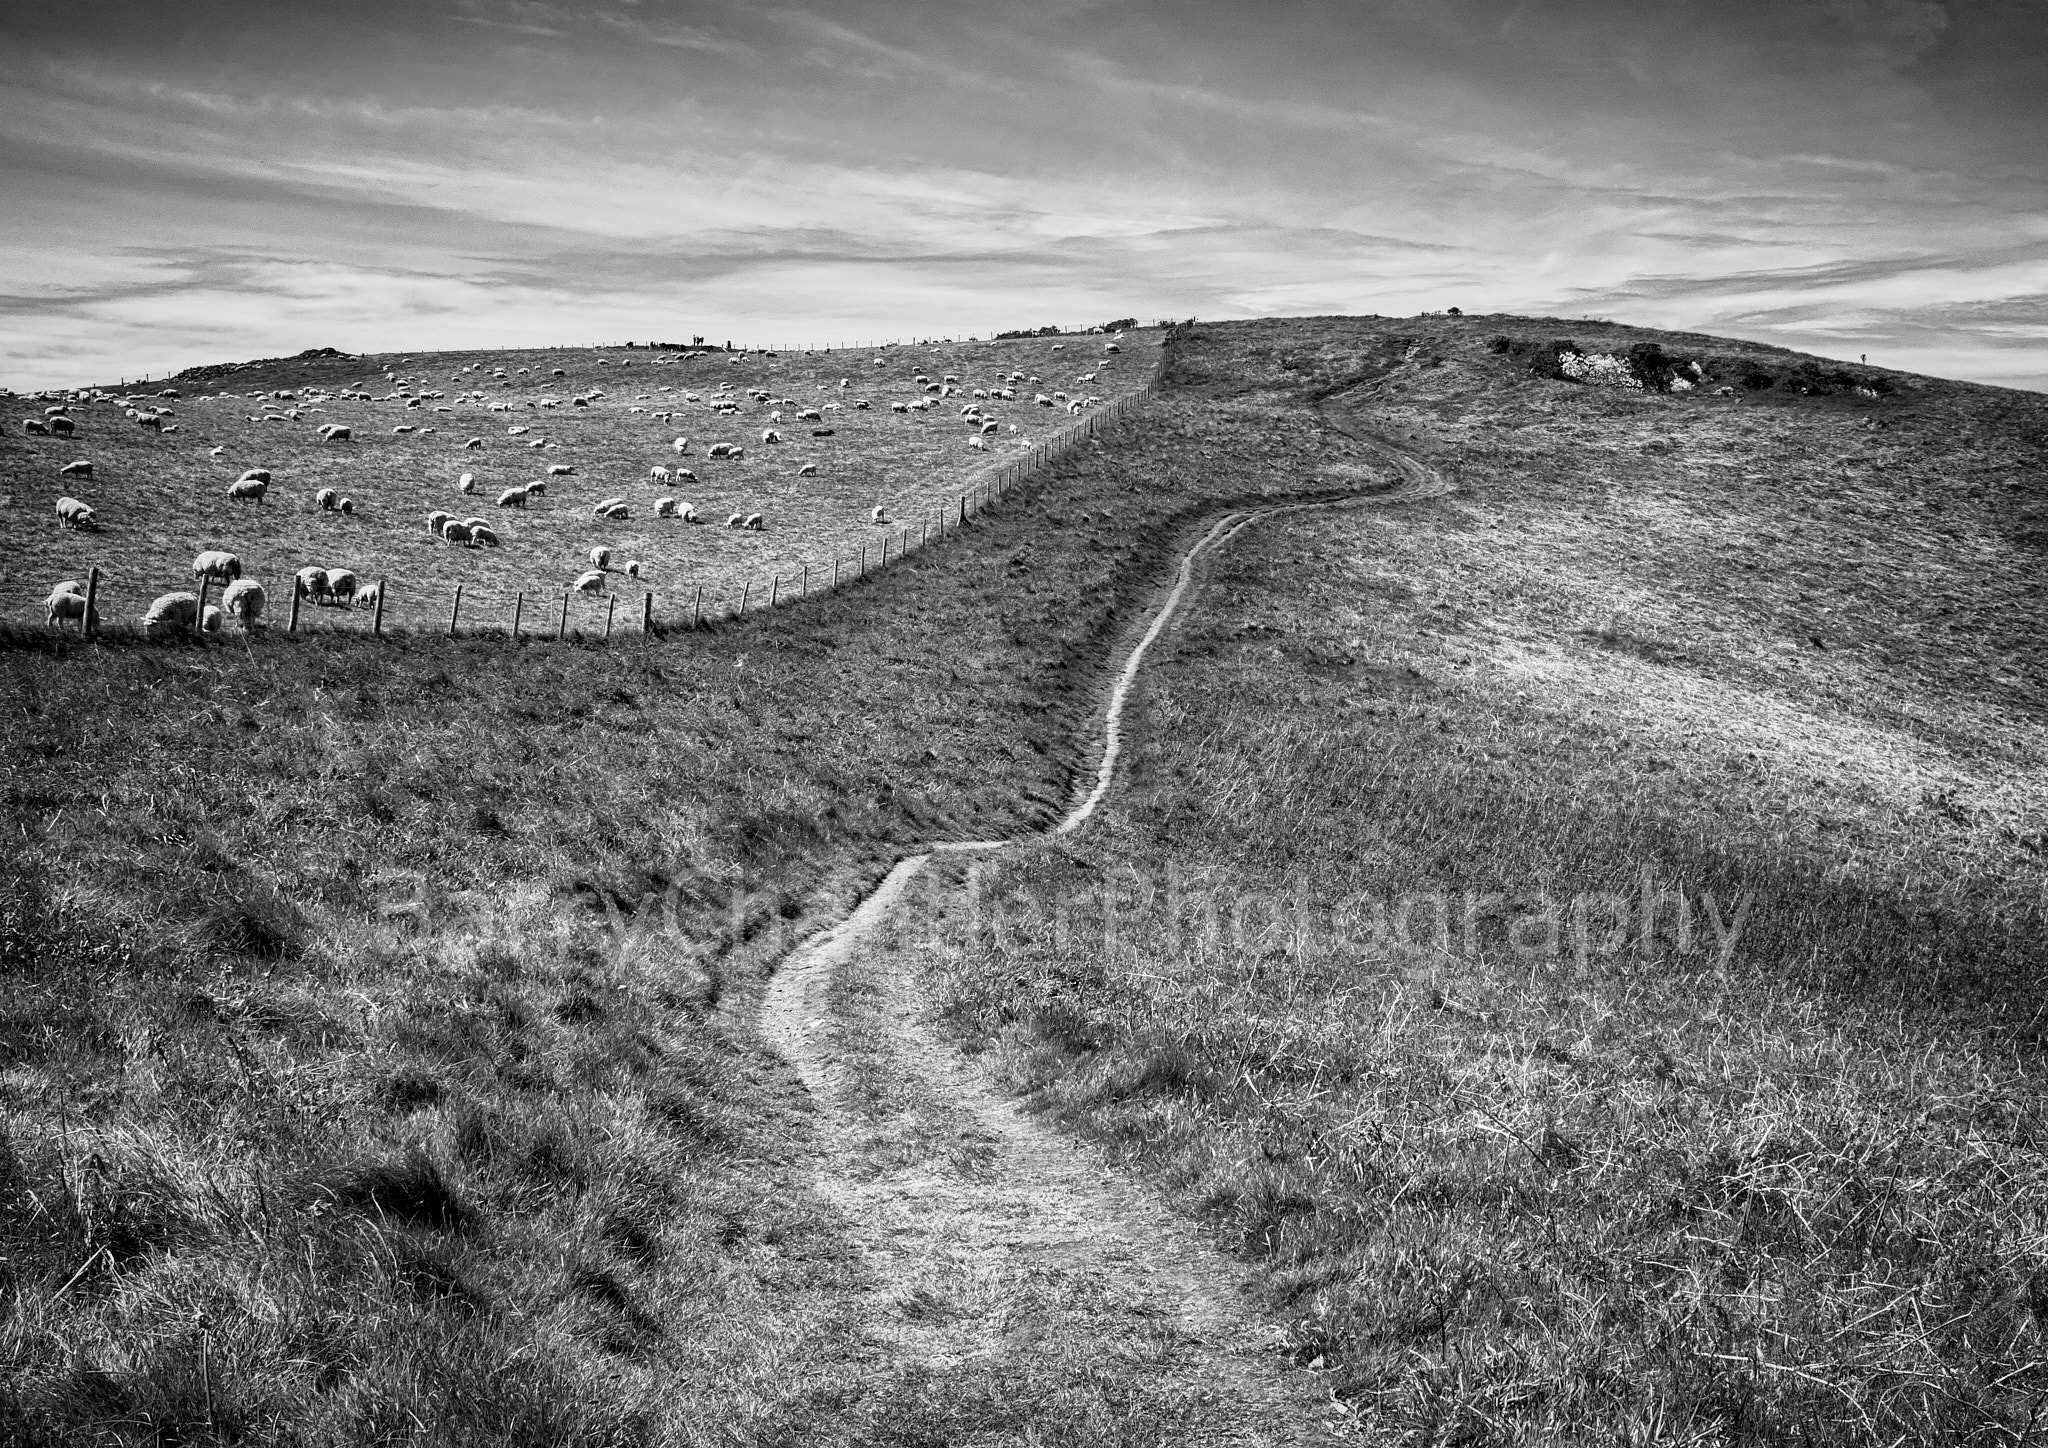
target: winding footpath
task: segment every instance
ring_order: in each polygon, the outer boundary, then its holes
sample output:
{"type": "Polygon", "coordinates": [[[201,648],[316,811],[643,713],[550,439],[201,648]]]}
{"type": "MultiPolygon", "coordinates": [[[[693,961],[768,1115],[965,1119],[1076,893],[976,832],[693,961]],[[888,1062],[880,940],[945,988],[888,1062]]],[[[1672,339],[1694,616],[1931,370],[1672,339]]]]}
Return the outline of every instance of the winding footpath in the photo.
{"type": "Polygon", "coordinates": [[[865,1331],[911,1361],[935,1371],[1027,1353],[1037,1369],[1087,1374],[1098,1361],[1135,1365],[1145,1391],[1187,1415],[1174,1437],[1184,1443],[1326,1444],[1345,1422],[1310,1372],[1281,1370],[1285,1334],[1252,1311],[1244,1295],[1245,1272],[1144,1186],[1108,1166],[1099,1151],[1032,1118],[921,1022],[916,988],[888,929],[907,889],[936,854],[975,854],[1074,833],[1094,816],[1115,781],[1125,706],[1150,649],[1182,611],[1202,563],[1253,524],[1284,514],[1341,507],[1388,507],[1441,496],[1452,490],[1443,475],[1402,451],[1333,420],[1334,426],[1400,476],[1392,489],[1235,511],[1220,518],[1186,551],[1167,592],[1112,683],[1102,717],[1099,762],[1092,786],[1057,826],[1013,841],[938,842],[901,860],[843,921],[792,950],[773,975],[761,1010],[763,1036],[794,1063],[818,1107],[823,1129],[819,1189],[849,1220],[877,1286],[862,1315],[865,1331]],[[833,984],[850,968],[879,985],[883,1002],[854,1061],[842,1060],[833,984]],[[876,1121],[848,1104],[850,1074],[882,1074],[897,1101],[915,1104],[901,1122],[876,1121]],[[1050,1369],[1056,1342],[1075,1358],[1050,1369]]]}

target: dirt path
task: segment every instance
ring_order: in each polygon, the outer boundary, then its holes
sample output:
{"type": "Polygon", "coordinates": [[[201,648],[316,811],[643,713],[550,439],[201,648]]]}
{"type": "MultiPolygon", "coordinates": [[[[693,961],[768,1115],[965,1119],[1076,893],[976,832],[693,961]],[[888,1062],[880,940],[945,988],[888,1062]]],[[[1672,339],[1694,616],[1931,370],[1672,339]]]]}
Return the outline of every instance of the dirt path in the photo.
{"type": "MultiPolygon", "coordinates": [[[[1248,1307],[1242,1271],[1148,1189],[1107,1167],[1096,1150],[1035,1120],[985,1081],[974,1065],[932,1034],[889,924],[903,896],[934,854],[997,851],[1013,841],[943,842],[902,860],[844,921],[797,947],[778,968],[763,1003],[763,1034],[792,1060],[822,1111],[826,1152],[819,1188],[849,1216],[879,1286],[863,1317],[869,1333],[928,1369],[942,1370],[1028,1352],[1035,1368],[1081,1373],[1100,1360],[1131,1365],[1147,1394],[1183,1405],[1182,1442],[1285,1444],[1327,1443],[1343,1421],[1311,1372],[1283,1370],[1284,1335],[1248,1307]],[[848,1006],[849,981],[871,992],[864,1007],[848,1006]]],[[[1332,421],[1354,441],[1377,453],[1402,479],[1391,491],[1236,511],[1220,518],[1184,554],[1170,589],[1113,682],[1102,717],[1100,761],[1091,789],[1049,833],[1068,835],[1090,820],[1115,780],[1125,705],[1150,647],[1172,623],[1196,583],[1200,563],[1256,522],[1309,508],[1388,506],[1441,495],[1451,490],[1444,477],[1397,448],[1332,421]]]]}

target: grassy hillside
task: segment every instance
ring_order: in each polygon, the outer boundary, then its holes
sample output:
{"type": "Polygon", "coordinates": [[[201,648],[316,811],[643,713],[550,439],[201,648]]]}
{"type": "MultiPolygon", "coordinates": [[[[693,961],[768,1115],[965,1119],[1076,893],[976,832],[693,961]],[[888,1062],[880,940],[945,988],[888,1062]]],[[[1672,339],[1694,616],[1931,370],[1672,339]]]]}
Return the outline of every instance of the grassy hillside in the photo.
{"type": "MultiPolygon", "coordinates": [[[[21,424],[45,404],[15,399],[0,435],[0,620],[38,619],[53,584],[102,568],[105,620],[132,620],[160,593],[191,586],[191,557],[213,547],[235,552],[281,611],[300,567],[344,568],[388,583],[387,627],[445,627],[455,583],[472,628],[510,629],[516,594],[526,592],[525,627],[585,569],[596,545],[645,565],[640,581],[616,577],[623,612],[636,618],[643,591],[656,593],[658,617],[686,621],[700,586],[711,608],[738,603],[749,582],[765,598],[777,573],[795,590],[807,565],[818,585],[830,580],[835,560],[898,553],[964,491],[1074,419],[1035,397],[1115,399],[1150,380],[1157,333],[1131,333],[1112,355],[1102,335],[889,348],[871,353],[691,353],[606,349],[287,359],[177,383],[168,399],[157,384],[74,406],[75,437],[27,436],[21,424]],[[424,519],[435,510],[485,518],[503,540],[497,549],[460,548],[427,533],[424,519]],[[979,401],[1000,430],[975,451],[959,409],[1004,384],[1017,396],[979,401]],[[544,477],[554,465],[573,467],[525,510],[495,507],[501,490],[544,477]],[[226,487],[252,466],[270,469],[274,485],[262,507],[228,499],[226,487]],[[67,494],[93,505],[102,530],[88,535],[59,527],[53,503],[67,494]],[[176,432],[150,432],[123,415],[138,400],[172,408],[176,432]],[[655,515],[662,496],[695,505],[702,527],[655,515]],[[622,497],[632,513],[624,522],[593,517],[593,502],[622,497]],[[314,495],[328,487],[354,502],[353,515],[320,509],[314,495]],[[353,441],[322,445],[314,429],[327,422],[351,427],[353,441]],[[723,528],[730,514],[763,514],[762,532],[723,528]],[[691,468],[697,480],[652,480],[653,466],[691,468]],[[94,464],[90,481],[58,476],[75,459],[94,464]],[[919,376],[941,388],[955,376],[961,392],[934,400],[919,376]],[[744,446],[740,460],[708,457],[717,442],[744,446]],[[930,411],[894,413],[890,404],[931,399],[930,411]],[[721,396],[739,403],[736,415],[714,410],[721,396]],[[872,522],[880,505],[895,527],[872,522]],[[786,441],[763,445],[770,426],[786,441]]],[[[575,599],[571,626],[602,626],[606,601],[575,599]]],[[[317,627],[367,628],[362,619],[322,610],[317,627]]]]}
{"type": "Polygon", "coordinates": [[[1229,419],[1263,415],[1277,440],[1316,422],[1380,428],[1460,472],[1460,495],[1404,513],[1297,515],[1252,529],[1218,565],[1173,658],[1149,676],[1125,789],[1083,837],[1008,857],[947,898],[926,959],[939,1004],[965,1038],[1057,1116],[1120,1147],[1257,1263],[1273,1303],[1370,1442],[2021,1442],[2048,1384],[2041,996],[2044,798],[2040,512],[2048,506],[2048,398],[1916,378],[1806,387],[1800,359],[1706,339],[1489,319],[1329,320],[1206,326],[1177,353],[1169,412],[1194,454],[1229,419]],[[1533,377],[1545,341],[1568,335],[1589,353],[1655,340],[1672,356],[1707,356],[1709,383],[1676,396],[1533,377]]]}
{"type": "Polygon", "coordinates": [[[1141,419],[1089,448],[951,542],[842,594],[726,629],[623,649],[346,634],[209,649],[55,643],[39,627],[0,633],[0,775],[9,848],[0,852],[0,1293],[0,1441],[948,1442],[978,1420],[1085,1442],[1151,1442],[1188,1412],[1131,1371],[1033,1353],[934,1370],[867,1339],[847,1308],[866,1271],[803,1175],[811,1115],[786,1067],[754,1039],[752,998],[780,949],[913,841],[1014,831],[1053,819],[1068,797],[1100,672],[1190,516],[1214,497],[1286,488],[1347,451],[1246,426],[1196,476],[1110,467],[1111,456],[1166,458],[1184,438],[1141,419]]]}

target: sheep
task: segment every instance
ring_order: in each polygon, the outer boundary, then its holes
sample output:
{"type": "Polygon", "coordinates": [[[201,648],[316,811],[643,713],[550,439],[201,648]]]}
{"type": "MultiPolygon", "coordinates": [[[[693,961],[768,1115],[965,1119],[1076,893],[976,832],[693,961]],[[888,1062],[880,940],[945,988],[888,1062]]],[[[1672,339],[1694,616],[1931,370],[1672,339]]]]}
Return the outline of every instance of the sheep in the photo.
{"type": "Polygon", "coordinates": [[[890,404],[892,412],[900,414],[907,414],[910,409],[907,403],[900,401],[895,401],[890,404]]]}
{"type": "Polygon", "coordinates": [[[357,591],[353,597],[354,607],[374,609],[381,600],[382,582],[381,580],[357,591]]]}
{"type": "Polygon", "coordinates": [[[484,440],[480,437],[470,437],[463,445],[464,449],[481,449],[484,445],[484,440]]]}
{"type": "Polygon", "coordinates": [[[307,567],[298,571],[294,578],[294,595],[310,597],[317,600],[325,593],[325,570],[319,567],[307,567]]]}
{"type": "Polygon", "coordinates": [[[154,640],[192,627],[198,620],[198,598],[194,593],[179,591],[162,595],[154,599],[141,621],[145,637],[154,640]]]}
{"type": "Polygon", "coordinates": [[[591,509],[593,516],[602,516],[614,508],[624,505],[625,499],[617,497],[608,497],[597,502],[591,509]]]}
{"type": "Polygon", "coordinates": [[[245,630],[253,626],[263,613],[267,599],[262,585],[254,579],[239,579],[230,583],[222,593],[221,606],[231,616],[237,618],[245,630]]]}
{"type": "Polygon", "coordinates": [[[744,515],[736,512],[730,515],[727,520],[725,525],[729,528],[739,528],[744,520],[744,515]]]}
{"type": "Polygon", "coordinates": [[[323,443],[342,442],[352,441],[352,431],[351,426],[331,423],[322,425],[317,431],[323,443]]]}
{"type": "Polygon", "coordinates": [[[665,496],[655,500],[656,517],[674,517],[677,510],[677,500],[671,496],[665,496]]]}
{"type": "Polygon", "coordinates": [[[642,564],[637,560],[627,560],[622,571],[628,576],[638,579],[642,576],[642,564]]]}
{"type": "Polygon", "coordinates": [[[529,490],[525,487],[515,486],[506,488],[500,492],[496,499],[496,506],[503,508],[526,508],[529,497],[529,490]]]}
{"type": "Polygon", "coordinates": [[[417,431],[417,426],[409,424],[396,425],[392,429],[392,434],[395,436],[412,433],[417,431]]]}
{"type": "Polygon", "coordinates": [[[713,458],[722,458],[729,457],[733,452],[732,444],[712,444],[708,455],[713,458]]]}
{"type": "Polygon", "coordinates": [[[589,571],[580,575],[571,586],[574,591],[597,594],[601,594],[605,591],[606,577],[602,571],[589,571]]]}
{"type": "Polygon", "coordinates": [[[780,444],[783,440],[782,435],[776,430],[771,428],[762,430],[761,439],[762,444],[780,444]]]}
{"type": "Polygon", "coordinates": [[[227,495],[230,499],[240,501],[252,501],[261,506],[268,484],[261,479],[247,478],[232,484],[227,491],[227,495]]]}
{"type": "Polygon", "coordinates": [[[274,480],[270,470],[263,468],[250,468],[241,474],[238,481],[258,481],[268,484],[274,480]]]}
{"type": "Polygon", "coordinates": [[[216,580],[225,583],[240,579],[242,566],[237,555],[219,550],[207,550],[196,555],[192,565],[192,572],[195,578],[216,580]]]}
{"type": "Polygon", "coordinates": [[[876,524],[885,524],[892,521],[888,518],[884,506],[878,505],[871,510],[871,521],[876,524]]]}
{"type": "Polygon", "coordinates": [[[757,512],[748,515],[742,525],[743,529],[754,531],[763,531],[764,526],[763,515],[757,512]]]}
{"type": "Polygon", "coordinates": [[[88,629],[97,629],[99,620],[96,606],[88,618],[85,596],[76,582],[65,582],[57,585],[52,591],[46,603],[46,624],[58,625],[67,620],[78,620],[82,633],[88,629]]]}
{"type": "Polygon", "coordinates": [[[458,477],[458,490],[465,494],[474,494],[477,490],[477,483],[474,473],[464,472],[458,477]]]}
{"type": "Polygon", "coordinates": [[[677,515],[680,521],[691,524],[697,524],[703,521],[692,505],[683,502],[678,509],[677,515]]]}
{"type": "Polygon", "coordinates": [[[525,487],[530,496],[547,496],[547,482],[543,479],[536,479],[528,482],[525,487]]]}
{"type": "Polygon", "coordinates": [[[507,428],[508,435],[515,436],[519,436],[530,432],[530,427],[526,425],[515,425],[507,428]]]}
{"type": "Polygon", "coordinates": [[[606,571],[609,567],[611,555],[611,550],[607,547],[599,546],[591,549],[588,555],[594,568],[601,572],[606,571]]]}
{"type": "Polygon", "coordinates": [[[23,421],[23,432],[28,435],[50,435],[50,429],[47,424],[40,420],[31,418],[23,421]]]}
{"type": "Polygon", "coordinates": [[[473,534],[476,529],[488,526],[486,519],[479,517],[471,517],[464,520],[467,526],[471,529],[473,534]]]}
{"type": "Polygon", "coordinates": [[[548,476],[553,477],[561,477],[576,475],[576,468],[570,465],[561,464],[549,465],[548,476]]]}
{"type": "Polygon", "coordinates": [[[987,451],[989,444],[983,436],[978,435],[967,439],[967,446],[973,450],[987,451]]]}
{"type": "MultiPolygon", "coordinates": [[[[689,438],[685,436],[676,437],[672,444],[673,451],[678,454],[687,454],[688,450],[689,438]]],[[[695,400],[694,395],[691,400],[695,400]]]]}
{"type": "Polygon", "coordinates": [[[59,470],[60,476],[85,478],[90,479],[93,474],[93,464],[85,460],[77,460],[62,466],[59,470]]]}
{"type": "Polygon", "coordinates": [[[494,529],[480,522],[472,520],[467,524],[472,542],[480,546],[494,548],[500,546],[500,538],[494,529]]]}
{"type": "Polygon", "coordinates": [[[672,480],[677,482],[688,481],[693,482],[697,480],[693,470],[678,467],[672,471],[672,480]]]}
{"type": "Polygon", "coordinates": [[[337,505],[339,497],[337,490],[331,487],[323,487],[316,492],[315,499],[316,505],[322,510],[333,510],[337,505]]]}
{"type": "Polygon", "coordinates": [[[451,519],[442,526],[442,537],[449,543],[468,546],[474,541],[472,531],[466,523],[458,520],[451,519]]]}
{"type": "Polygon", "coordinates": [[[50,432],[53,436],[67,438],[73,436],[75,432],[75,422],[68,417],[57,417],[50,420],[48,424],[50,432]]]}
{"type": "Polygon", "coordinates": [[[1104,345],[1104,352],[1107,354],[1113,354],[1120,353],[1121,349],[1120,345],[1115,342],[1111,342],[1104,345]]]}
{"type": "Polygon", "coordinates": [[[204,609],[201,621],[201,627],[204,632],[213,633],[220,631],[224,618],[222,611],[217,605],[209,604],[204,609]]]}
{"type": "Polygon", "coordinates": [[[649,476],[651,482],[663,482],[669,480],[670,472],[666,466],[657,465],[650,467],[649,476]]]}
{"type": "Polygon", "coordinates": [[[338,511],[346,516],[353,516],[356,508],[351,497],[343,496],[337,504],[338,511]]]}
{"type": "Polygon", "coordinates": [[[342,569],[329,569],[325,571],[323,591],[331,601],[344,604],[350,601],[356,592],[358,580],[353,572],[342,569]]]}
{"type": "Polygon", "coordinates": [[[163,417],[153,414],[138,415],[135,419],[140,426],[161,432],[165,425],[163,417]]]}
{"type": "Polygon", "coordinates": [[[986,420],[981,425],[979,430],[984,435],[997,434],[1000,430],[1001,424],[994,420],[986,420]]]}
{"type": "Polygon", "coordinates": [[[445,510],[436,510],[429,513],[426,520],[426,525],[429,532],[439,535],[443,526],[454,516],[445,510]]]}

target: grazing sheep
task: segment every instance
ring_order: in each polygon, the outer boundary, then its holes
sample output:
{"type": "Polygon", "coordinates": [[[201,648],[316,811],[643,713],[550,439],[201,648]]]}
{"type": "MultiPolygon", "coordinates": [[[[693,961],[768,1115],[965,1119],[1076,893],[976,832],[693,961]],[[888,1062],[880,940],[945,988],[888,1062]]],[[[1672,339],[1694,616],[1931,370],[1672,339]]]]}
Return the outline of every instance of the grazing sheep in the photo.
{"type": "Polygon", "coordinates": [[[209,450],[209,456],[216,457],[222,456],[226,450],[223,445],[217,445],[209,450]]]}
{"type": "Polygon", "coordinates": [[[38,419],[24,419],[23,430],[26,435],[50,435],[50,429],[46,423],[38,419]]]}
{"type": "Polygon", "coordinates": [[[580,575],[572,585],[574,591],[598,594],[605,592],[606,576],[602,571],[589,571],[580,575]]]}
{"type": "Polygon", "coordinates": [[[467,494],[474,494],[477,490],[477,483],[474,473],[465,472],[458,478],[458,487],[461,492],[467,494]]]}
{"type": "Polygon", "coordinates": [[[677,510],[677,500],[669,495],[656,499],[655,508],[657,517],[674,517],[677,510]]]}
{"type": "Polygon", "coordinates": [[[429,532],[439,535],[444,524],[454,516],[445,510],[436,510],[427,515],[426,524],[429,532]]]}
{"type": "Polygon", "coordinates": [[[742,446],[734,445],[729,448],[728,457],[733,460],[742,460],[745,456],[745,450],[742,446]]]}
{"type": "Polygon", "coordinates": [[[739,528],[744,521],[744,515],[736,512],[730,515],[727,520],[725,525],[729,528],[739,528]]]}
{"type": "Polygon", "coordinates": [[[745,529],[755,531],[762,531],[764,527],[763,515],[757,512],[748,515],[741,526],[745,529]]]}
{"type": "Polygon", "coordinates": [[[60,476],[90,478],[93,474],[93,463],[83,460],[76,460],[59,468],[60,476]]]}
{"type": "Polygon", "coordinates": [[[467,524],[472,542],[483,547],[500,547],[499,535],[490,527],[480,522],[473,520],[467,524]]]}
{"type": "Polygon", "coordinates": [[[530,496],[547,496],[547,483],[545,479],[530,480],[525,486],[530,496]]]}
{"type": "Polygon", "coordinates": [[[153,601],[141,621],[145,637],[154,640],[191,628],[198,620],[198,598],[194,593],[180,591],[161,595],[153,601]]]}
{"type": "Polygon", "coordinates": [[[71,418],[62,416],[50,419],[48,426],[52,436],[69,438],[75,434],[75,423],[71,418]]]}
{"type": "Polygon", "coordinates": [[[412,433],[418,430],[415,425],[406,424],[402,424],[393,427],[392,432],[394,436],[412,433]]]}
{"type": "Polygon", "coordinates": [[[217,605],[209,604],[204,609],[201,621],[201,627],[204,632],[213,633],[220,631],[224,618],[222,611],[217,605]]]}
{"type": "Polygon", "coordinates": [[[355,506],[351,498],[343,496],[337,504],[338,511],[346,516],[354,516],[355,506]]]}
{"type": "Polygon", "coordinates": [[[1000,430],[1000,423],[994,420],[983,421],[979,431],[984,435],[997,434],[1000,430]]]}
{"type": "Polygon", "coordinates": [[[316,505],[322,510],[334,510],[339,500],[339,495],[336,489],[328,486],[317,490],[315,497],[316,505]]]}
{"type": "Polygon", "coordinates": [[[670,480],[670,471],[666,466],[656,465],[651,467],[649,473],[650,481],[660,482],[670,480]]]}
{"type": "Polygon", "coordinates": [[[140,414],[135,419],[139,425],[145,428],[162,431],[165,425],[163,417],[153,414],[140,414]]]}
{"type": "Polygon", "coordinates": [[[672,474],[672,481],[696,481],[696,476],[692,470],[684,468],[675,468],[672,474]]]}
{"type": "Polygon", "coordinates": [[[261,506],[268,486],[266,481],[254,478],[246,478],[231,485],[226,494],[230,499],[240,501],[251,501],[261,506]]]}
{"type": "Polygon", "coordinates": [[[87,628],[97,628],[99,621],[96,607],[88,620],[85,597],[77,582],[63,582],[54,588],[46,603],[46,624],[58,625],[67,620],[78,620],[82,634],[87,628]]]}
{"type": "Polygon", "coordinates": [[[502,508],[517,508],[524,509],[528,504],[529,491],[526,487],[514,486],[502,490],[496,499],[496,505],[502,508]]]}
{"type": "Polygon", "coordinates": [[[356,591],[353,600],[354,606],[361,608],[375,608],[381,598],[382,582],[380,581],[356,591]]]}
{"type": "Polygon", "coordinates": [[[685,503],[680,505],[677,516],[685,523],[695,524],[703,521],[692,505],[685,503]]]}
{"type": "Polygon", "coordinates": [[[614,508],[624,505],[625,499],[618,497],[607,497],[594,504],[591,511],[594,516],[602,516],[614,508]]]}
{"type": "Polygon", "coordinates": [[[818,471],[816,463],[804,463],[797,471],[797,476],[802,477],[816,476],[818,471]]]}
{"type": "Polygon", "coordinates": [[[237,555],[219,550],[207,550],[197,554],[192,565],[192,572],[195,578],[212,579],[226,583],[239,579],[241,575],[241,563],[237,555]]]}
{"type": "Polygon", "coordinates": [[[296,596],[303,596],[318,599],[325,590],[325,570],[318,567],[307,567],[298,571],[294,578],[294,592],[296,596]]]}
{"type": "Polygon", "coordinates": [[[876,524],[884,524],[890,521],[883,506],[878,505],[871,511],[871,521],[876,524]]]}
{"type": "Polygon", "coordinates": [[[221,605],[229,615],[237,618],[245,629],[252,627],[263,613],[267,599],[262,585],[254,579],[239,579],[229,584],[222,594],[221,605]]]}
{"type": "Polygon", "coordinates": [[[450,518],[442,527],[442,535],[445,540],[454,544],[469,546],[473,543],[473,535],[469,526],[464,522],[450,518]]]}
{"type": "Polygon", "coordinates": [[[350,426],[338,424],[325,424],[317,430],[324,443],[352,441],[352,430],[350,426]]]}
{"type": "Polygon", "coordinates": [[[591,549],[589,553],[593,568],[601,572],[606,571],[609,567],[611,555],[611,550],[607,547],[599,546],[591,549]]]}
{"type": "Polygon", "coordinates": [[[507,428],[508,435],[517,436],[526,434],[530,431],[530,427],[526,425],[516,425],[507,428]]]}
{"type": "Polygon", "coordinates": [[[626,575],[637,579],[642,576],[642,564],[637,560],[629,560],[625,563],[623,571],[626,575]]]}
{"type": "Polygon", "coordinates": [[[977,435],[967,440],[967,445],[970,449],[986,451],[989,445],[984,437],[977,435]]]}
{"type": "Polygon", "coordinates": [[[761,439],[762,444],[780,444],[783,440],[782,435],[776,429],[770,428],[762,430],[761,439]]]}
{"type": "Polygon", "coordinates": [[[465,449],[481,449],[485,443],[481,437],[471,437],[463,445],[465,449]]]}
{"type": "Polygon", "coordinates": [[[471,517],[464,520],[466,524],[473,532],[479,528],[488,526],[486,519],[479,517],[471,517]]]}
{"type": "Polygon", "coordinates": [[[357,576],[352,571],[341,569],[327,569],[325,573],[323,591],[330,600],[339,604],[346,604],[354,597],[358,584],[357,576]]]}
{"type": "Polygon", "coordinates": [[[713,458],[722,458],[729,457],[733,451],[732,444],[712,444],[708,455],[713,458]]]}
{"type": "Polygon", "coordinates": [[[268,484],[274,480],[271,471],[265,468],[250,468],[241,474],[238,481],[258,481],[268,484]]]}
{"type": "Polygon", "coordinates": [[[689,441],[688,437],[684,436],[676,437],[672,444],[673,451],[678,454],[687,454],[689,441]]]}
{"type": "Polygon", "coordinates": [[[547,469],[549,477],[570,476],[575,475],[576,469],[572,465],[554,464],[547,469]]]}

